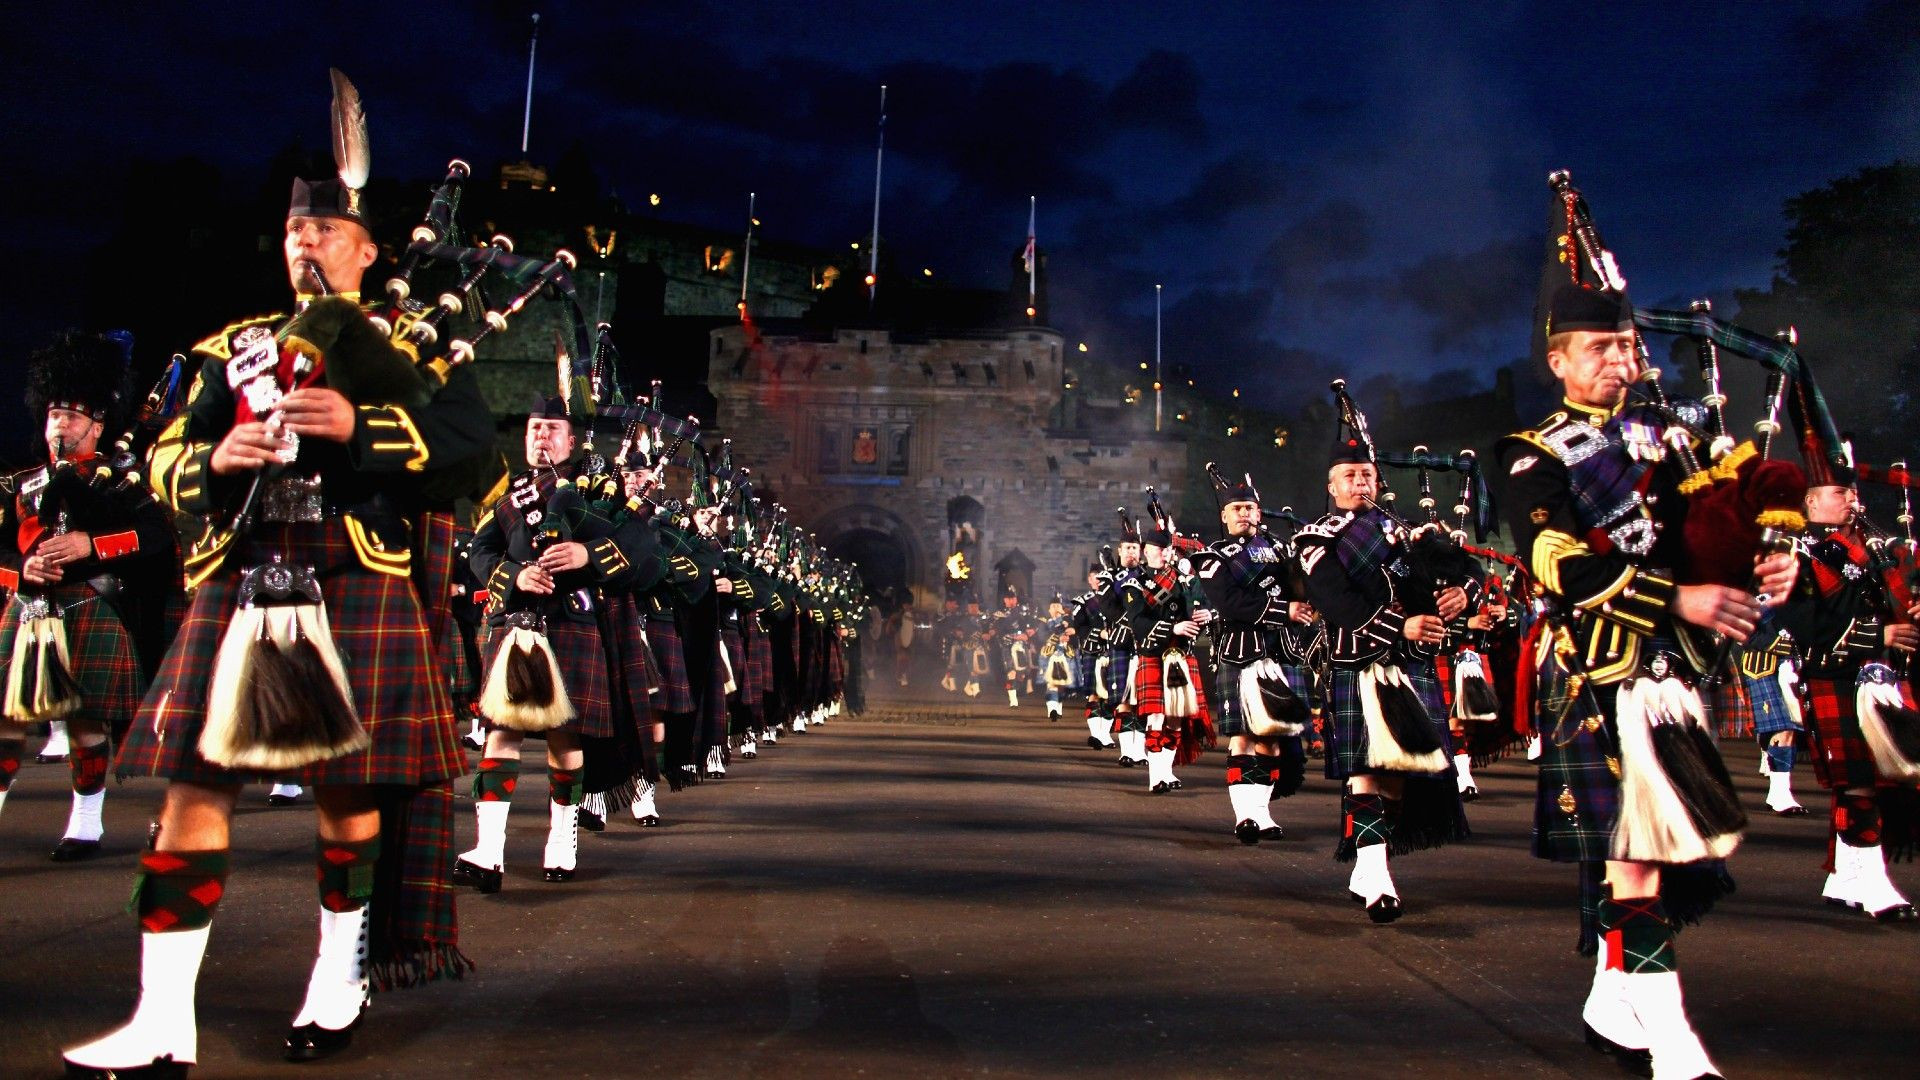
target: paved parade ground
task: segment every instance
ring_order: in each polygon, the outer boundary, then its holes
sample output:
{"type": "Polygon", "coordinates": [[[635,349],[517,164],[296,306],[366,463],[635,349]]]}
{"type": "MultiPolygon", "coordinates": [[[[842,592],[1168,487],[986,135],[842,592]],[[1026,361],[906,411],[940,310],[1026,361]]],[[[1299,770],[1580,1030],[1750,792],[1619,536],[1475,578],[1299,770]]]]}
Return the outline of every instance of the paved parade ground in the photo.
{"type": "MultiPolygon", "coordinates": [[[[1579,1011],[1593,964],[1575,954],[1575,876],[1526,855],[1533,770],[1516,760],[1482,771],[1473,843],[1395,861],[1406,917],[1374,927],[1345,895],[1346,868],[1331,860],[1338,792],[1322,779],[1275,808],[1289,839],[1245,848],[1230,835],[1219,750],[1182,772],[1185,790],[1157,797],[1107,752],[1087,749],[1081,722],[1047,723],[1039,706],[1014,711],[976,704],[882,704],[781,742],[722,781],[661,798],[666,827],[644,830],[621,818],[581,842],[579,880],[560,886],[540,881],[544,781],[525,779],[509,834],[505,890],[460,896],[462,946],[480,967],[464,981],[378,996],[350,1051],[316,1066],[283,1065],[279,1044],[306,982],[314,924],[311,808],[268,809],[263,788],[248,790],[235,826],[234,871],[200,979],[201,1076],[1153,1077],[1623,1076],[1580,1041],[1579,1011]]],[[[1740,891],[1678,942],[1692,1020],[1728,1077],[1911,1076],[1920,992],[1920,928],[1881,928],[1818,903],[1825,811],[1804,765],[1796,787],[1815,815],[1783,820],[1763,811],[1754,753],[1742,744],[1730,756],[1755,822],[1734,864],[1740,891]]],[[[105,857],[73,868],[46,861],[68,806],[66,767],[27,760],[0,819],[0,1076],[57,1076],[58,1048],[118,1023],[134,1003],[135,925],[122,911],[158,783],[111,786],[105,857]]],[[[458,846],[471,844],[473,824],[462,786],[458,846]]],[[[1901,864],[1895,882],[1920,893],[1920,871],[1901,864]]]]}

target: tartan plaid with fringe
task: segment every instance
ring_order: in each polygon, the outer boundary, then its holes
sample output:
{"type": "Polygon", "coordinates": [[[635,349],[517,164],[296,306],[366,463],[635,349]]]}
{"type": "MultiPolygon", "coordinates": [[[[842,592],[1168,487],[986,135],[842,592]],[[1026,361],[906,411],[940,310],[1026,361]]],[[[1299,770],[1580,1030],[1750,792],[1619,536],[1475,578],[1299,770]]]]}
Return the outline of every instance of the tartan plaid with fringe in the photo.
{"type": "Polygon", "coordinates": [[[1881,781],[1870,749],[1861,730],[1857,710],[1856,686],[1853,681],[1808,676],[1803,680],[1808,694],[1810,732],[1816,776],[1822,786],[1832,789],[1849,788],[1871,788],[1881,781]]]}
{"type": "Polygon", "coordinates": [[[690,713],[694,708],[682,638],[672,613],[648,613],[645,620],[645,635],[659,676],[658,689],[652,700],[655,711],[671,713],[690,713]]]}
{"type": "MultiPolygon", "coordinates": [[[[607,657],[597,623],[581,623],[561,618],[549,618],[546,635],[559,669],[565,693],[573,708],[573,718],[556,729],[589,737],[610,738],[614,732],[607,657]]],[[[503,623],[491,629],[483,651],[483,670],[490,673],[496,657],[509,633],[503,623]]]]}
{"type": "MultiPolygon", "coordinates": [[[[106,725],[108,731],[118,731],[133,718],[140,704],[143,678],[135,643],[113,608],[85,583],[61,583],[42,593],[52,605],[65,610],[62,621],[67,639],[71,674],[81,690],[81,705],[68,719],[92,720],[106,725]]],[[[8,665],[20,623],[21,606],[17,595],[7,598],[4,617],[0,619],[0,665],[8,665]]],[[[0,738],[17,737],[18,727],[0,718],[0,738]]]]}
{"type": "Polygon", "coordinates": [[[659,682],[659,675],[648,643],[646,615],[637,596],[629,592],[610,594],[606,599],[606,624],[620,663],[613,675],[622,680],[627,695],[638,711],[642,706],[651,707],[654,702],[649,693],[659,682]]]}
{"type": "MultiPolygon", "coordinates": [[[[1336,781],[1381,772],[1367,764],[1369,745],[1358,685],[1362,669],[1336,666],[1332,668],[1330,693],[1332,708],[1325,728],[1326,740],[1325,777],[1336,781]]],[[[1429,662],[1401,659],[1399,666],[1424,706],[1448,759],[1447,774],[1451,775],[1452,746],[1444,696],[1429,662]]]]}
{"type": "Polygon", "coordinates": [[[416,593],[409,579],[365,570],[355,555],[340,517],[318,525],[260,525],[225,568],[198,588],[181,630],[140,707],[116,762],[118,776],[147,775],[211,785],[277,780],[307,785],[430,784],[465,773],[466,761],[457,741],[455,717],[416,593]],[[217,652],[235,608],[241,567],[264,563],[276,551],[290,564],[313,566],[321,586],[326,614],[362,721],[371,739],[370,748],[280,774],[234,771],[207,762],[197,751],[217,652]]]}
{"type": "Polygon", "coordinates": [[[459,949],[455,891],[451,879],[454,803],[450,780],[419,787],[381,786],[377,790],[382,836],[381,854],[375,868],[367,972],[376,990],[384,991],[410,987],[445,978],[458,979],[475,966],[459,949]]]}

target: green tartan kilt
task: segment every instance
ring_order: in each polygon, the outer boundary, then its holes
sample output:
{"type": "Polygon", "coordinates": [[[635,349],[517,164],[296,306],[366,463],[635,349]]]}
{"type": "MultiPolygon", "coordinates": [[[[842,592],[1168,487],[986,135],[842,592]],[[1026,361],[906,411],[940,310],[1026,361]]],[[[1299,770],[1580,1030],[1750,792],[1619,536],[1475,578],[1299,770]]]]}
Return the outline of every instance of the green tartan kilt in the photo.
{"type": "MultiPolygon", "coordinates": [[[[81,707],[66,719],[93,720],[112,728],[130,722],[140,702],[141,669],[134,642],[112,607],[85,583],[60,584],[45,594],[53,605],[66,610],[62,620],[67,638],[70,672],[81,689],[81,707]]],[[[0,622],[0,664],[9,664],[20,623],[21,605],[17,596],[11,599],[0,622]]],[[[0,737],[18,737],[21,728],[0,718],[0,737]]]]}
{"type": "Polygon", "coordinates": [[[310,785],[430,784],[468,771],[457,737],[456,720],[417,593],[408,577],[377,573],[362,567],[347,538],[343,518],[316,524],[258,526],[241,551],[195,592],[184,624],[144,700],[117,758],[119,776],[149,775],[202,784],[226,784],[271,779],[310,785]],[[277,775],[228,770],[203,759],[197,749],[218,650],[235,608],[242,567],[261,564],[277,551],[292,565],[314,566],[322,590],[325,609],[359,715],[372,741],[367,749],[277,775]]]}
{"type": "Polygon", "coordinates": [[[1618,685],[1596,686],[1589,684],[1556,729],[1543,719],[1533,835],[1533,855],[1557,862],[1594,862],[1610,859],[1612,833],[1618,817],[1620,781],[1615,769],[1619,754],[1613,720],[1618,685]]]}

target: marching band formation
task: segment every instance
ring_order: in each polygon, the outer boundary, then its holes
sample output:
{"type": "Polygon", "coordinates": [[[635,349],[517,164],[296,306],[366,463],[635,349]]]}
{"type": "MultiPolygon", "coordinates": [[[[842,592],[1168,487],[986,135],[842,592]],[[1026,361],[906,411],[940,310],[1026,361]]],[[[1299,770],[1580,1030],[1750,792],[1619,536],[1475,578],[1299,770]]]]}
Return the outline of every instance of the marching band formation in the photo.
{"type": "MultiPolygon", "coordinates": [[[[868,605],[857,571],[828,558],[753,486],[724,443],[711,461],[693,422],[623,397],[611,335],[581,319],[563,254],[547,261],[462,243],[454,221],[467,166],[455,161],[382,299],[361,292],[379,253],[365,219],[366,122],[353,86],[335,72],[336,177],[295,183],[283,244],[295,311],[235,323],[196,345],[197,373],[176,365],[138,408],[120,390],[132,346],[126,335],[67,333],[33,356],[27,398],[44,434],[46,462],[6,481],[0,806],[36,724],[57,728],[41,759],[70,762],[73,808],[51,858],[68,863],[99,854],[107,771],[169,781],[134,888],[142,952],[139,998],[127,1024],[65,1052],[70,1077],[184,1076],[197,1058],[195,983],[230,868],[230,821],[244,784],[270,781],[275,801],[313,800],[319,936],[310,982],[285,1038],[289,1060],[317,1060],[347,1047],[373,990],[462,975],[455,888],[503,889],[506,828],[529,735],[545,743],[548,783],[544,881],[575,878],[580,834],[621,813],[657,826],[660,790],[708,780],[860,702],[857,624],[868,605]],[[521,469],[507,470],[470,360],[531,301],[561,303],[575,327],[556,347],[556,393],[528,412],[521,469]],[[453,780],[472,775],[473,843],[456,854],[453,780]],[[683,498],[669,497],[668,466],[691,472],[683,498]]],[[[1334,856],[1352,864],[1348,892],[1374,924],[1402,918],[1400,858],[1467,839],[1474,766],[1520,752],[1538,763],[1534,855],[1578,866],[1580,947],[1597,962],[1583,1016],[1587,1041],[1631,1071],[1667,1078],[1718,1075],[1685,1012],[1673,939],[1726,892],[1746,818],[1723,760],[1734,739],[1756,739],[1773,813],[1804,816],[1789,779],[1802,750],[1831,798],[1823,899],[1885,924],[1916,918],[1887,871],[1919,838],[1920,729],[1908,661],[1919,646],[1913,549],[1865,519],[1856,482],[1912,486],[1906,470],[1855,464],[1796,345],[1692,312],[1638,309],[1569,177],[1551,179],[1564,219],[1536,311],[1534,349],[1564,391],[1558,411],[1500,443],[1495,471],[1516,556],[1487,547],[1494,497],[1473,454],[1385,450],[1339,380],[1325,515],[1305,521],[1209,466],[1222,532],[1212,544],[1182,532],[1149,488],[1145,520],[1125,511],[1083,594],[1031,614],[1012,590],[990,617],[952,601],[934,626],[949,693],[1043,696],[1050,720],[1081,696],[1088,737],[1164,795],[1224,736],[1228,823],[1242,844],[1282,840],[1272,802],[1301,790],[1314,757],[1342,793],[1334,856]],[[1718,383],[1722,351],[1754,359],[1773,373],[1756,441],[1734,438],[1718,383]],[[1670,401],[1645,345],[1653,333],[1695,340],[1709,396],[1670,401]],[[1418,512],[1403,518],[1386,483],[1395,471],[1416,476],[1418,512]],[[1804,466],[1772,457],[1776,434],[1797,432],[1804,466]],[[1435,473],[1460,482],[1450,521],[1434,495],[1435,473]]]]}

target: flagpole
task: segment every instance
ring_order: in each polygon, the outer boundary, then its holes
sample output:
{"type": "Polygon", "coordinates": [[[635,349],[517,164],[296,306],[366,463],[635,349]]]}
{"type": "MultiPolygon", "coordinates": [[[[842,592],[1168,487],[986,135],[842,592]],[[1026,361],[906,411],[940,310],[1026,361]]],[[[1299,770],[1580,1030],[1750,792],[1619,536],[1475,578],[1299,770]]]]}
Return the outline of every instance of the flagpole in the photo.
{"type": "Polygon", "coordinates": [[[757,224],[755,217],[755,209],[756,193],[750,192],[748,221],[745,240],[743,246],[742,279],[739,307],[742,320],[746,320],[748,307],[747,303],[751,260],[751,251],[754,229],[757,224]]]}
{"type": "Polygon", "coordinates": [[[1157,283],[1155,287],[1156,307],[1155,381],[1155,432],[1160,432],[1162,428],[1162,301],[1162,285],[1157,283]]]}
{"type": "Polygon", "coordinates": [[[1036,197],[1030,195],[1029,227],[1027,240],[1026,259],[1029,281],[1029,302],[1027,306],[1027,314],[1031,322],[1037,317],[1037,305],[1036,300],[1037,284],[1036,203],[1036,197]]]}
{"type": "Polygon", "coordinates": [[[524,159],[528,152],[530,129],[530,118],[537,48],[539,14],[535,12],[532,16],[532,34],[530,39],[527,81],[523,114],[523,132],[521,150],[524,159]]]}
{"type": "Polygon", "coordinates": [[[874,301],[877,291],[877,267],[879,247],[879,229],[884,149],[884,128],[886,120],[886,101],[887,87],[884,83],[880,89],[880,108],[877,143],[873,207],[872,230],[870,240],[870,265],[866,283],[869,289],[870,308],[874,301]]]}

